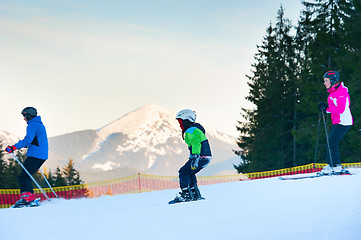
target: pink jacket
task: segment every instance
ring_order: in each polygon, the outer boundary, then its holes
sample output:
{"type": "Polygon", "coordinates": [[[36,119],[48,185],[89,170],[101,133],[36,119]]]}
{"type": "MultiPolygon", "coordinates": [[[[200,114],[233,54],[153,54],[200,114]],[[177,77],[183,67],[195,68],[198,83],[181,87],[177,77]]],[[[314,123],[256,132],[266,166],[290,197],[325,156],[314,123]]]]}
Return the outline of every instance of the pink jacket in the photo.
{"type": "Polygon", "coordinates": [[[353,125],[353,120],[350,109],[350,97],[348,93],[348,88],[344,86],[343,82],[340,83],[328,89],[329,94],[328,99],[328,108],[325,110],[330,113],[331,113],[331,117],[333,125],[334,124],[338,124],[342,125],[347,126],[353,125]]]}

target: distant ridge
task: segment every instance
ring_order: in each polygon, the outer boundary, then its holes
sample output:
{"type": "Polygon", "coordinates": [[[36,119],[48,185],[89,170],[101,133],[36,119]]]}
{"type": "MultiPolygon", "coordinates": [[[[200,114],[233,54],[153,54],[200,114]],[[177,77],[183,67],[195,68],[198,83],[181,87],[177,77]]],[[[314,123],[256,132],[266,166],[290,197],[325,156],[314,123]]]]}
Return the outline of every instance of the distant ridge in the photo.
{"type": "MultiPolygon", "coordinates": [[[[175,119],[175,113],[165,108],[152,104],[138,108],[96,130],[88,130],[78,131],[50,138],[49,139],[49,160],[47,160],[45,166],[49,169],[55,169],[57,166],[62,167],[72,158],[75,164],[75,168],[81,172],[93,179],[96,173],[101,173],[104,179],[106,175],[115,175],[115,177],[122,177],[127,174],[131,175],[135,172],[140,172],[148,174],[165,175],[178,175],[179,168],[185,163],[188,158],[189,152],[186,145],[181,137],[181,132],[178,123],[175,119]]],[[[204,126],[206,130],[206,135],[210,142],[213,156],[210,166],[202,170],[202,175],[209,173],[213,175],[222,172],[236,173],[233,167],[233,163],[239,161],[232,151],[237,147],[235,138],[219,131],[213,129],[208,126],[204,126]]],[[[15,136],[10,134],[6,134],[2,131],[2,135],[9,136],[13,140],[15,136]]]]}

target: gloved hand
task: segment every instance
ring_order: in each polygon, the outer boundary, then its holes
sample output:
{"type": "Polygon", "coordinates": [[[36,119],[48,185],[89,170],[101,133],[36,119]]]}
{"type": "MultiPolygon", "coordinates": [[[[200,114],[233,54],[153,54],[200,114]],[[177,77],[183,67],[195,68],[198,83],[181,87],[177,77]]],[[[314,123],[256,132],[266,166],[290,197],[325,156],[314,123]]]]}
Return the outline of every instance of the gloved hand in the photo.
{"type": "Polygon", "coordinates": [[[328,107],[328,104],[321,102],[320,104],[319,102],[318,109],[319,107],[319,111],[324,112],[325,112],[328,107]]]}
{"type": "Polygon", "coordinates": [[[200,159],[200,155],[196,154],[192,154],[189,159],[191,160],[191,169],[194,170],[198,167],[198,164],[200,159]]]}
{"type": "Polygon", "coordinates": [[[7,146],[5,149],[6,152],[10,153],[14,152],[17,148],[13,145],[14,146],[7,146]]]}

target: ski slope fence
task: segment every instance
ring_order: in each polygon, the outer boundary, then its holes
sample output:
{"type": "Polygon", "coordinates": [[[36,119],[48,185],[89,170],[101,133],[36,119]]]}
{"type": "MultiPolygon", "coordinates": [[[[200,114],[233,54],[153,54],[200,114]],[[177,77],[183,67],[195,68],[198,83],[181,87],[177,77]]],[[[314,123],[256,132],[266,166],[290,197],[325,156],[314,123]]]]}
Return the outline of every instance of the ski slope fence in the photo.
{"type": "MultiPolygon", "coordinates": [[[[179,188],[178,176],[161,176],[141,174],[139,174],[127,177],[106,181],[71,186],[57,187],[52,188],[60,198],[68,199],[83,198],[92,198],[99,197],[103,195],[112,195],[138,193],[161,190],[179,188]]],[[[230,182],[251,180],[267,178],[289,175],[310,173],[320,171],[326,164],[315,163],[301,166],[270,171],[243,174],[212,176],[198,176],[198,186],[230,182]]],[[[0,189],[0,208],[6,208],[12,206],[19,198],[20,190],[18,189],[0,189]]],[[[361,168],[361,163],[345,163],[347,164],[342,164],[344,168],[361,168]]],[[[56,198],[50,188],[44,188],[45,193],[51,198],[56,198]]],[[[44,196],[39,189],[34,189],[35,196],[45,200],[44,196]]]]}

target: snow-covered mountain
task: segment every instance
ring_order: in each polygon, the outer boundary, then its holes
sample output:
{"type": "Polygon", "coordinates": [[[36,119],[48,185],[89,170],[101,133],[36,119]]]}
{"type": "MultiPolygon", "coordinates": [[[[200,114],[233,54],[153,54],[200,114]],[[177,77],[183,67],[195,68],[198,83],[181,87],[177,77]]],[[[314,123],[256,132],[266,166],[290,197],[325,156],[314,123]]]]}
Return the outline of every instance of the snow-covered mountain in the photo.
{"type": "MultiPolygon", "coordinates": [[[[175,113],[157,105],[147,105],[127,114],[97,130],[83,130],[49,138],[49,159],[45,165],[48,169],[54,170],[58,166],[62,168],[72,158],[75,164],[75,168],[79,170],[83,179],[90,181],[108,180],[134,174],[138,172],[160,175],[178,175],[179,168],[186,162],[189,152],[181,136],[181,131],[175,117],[175,113]]],[[[236,174],[233,163],[238,163],[239,159],[234,154],[232,150],[237,148],[235,139],[228,135],[204,126],[211,146],[213,157],[210,165],[201,171],[200,175],[213,175],[219,173],[236,174]]],[[[19,140],[15,136],[2,132],[13,143],[19,140]]]]}
{"type": "MultiPolygon", "coordinates": [[[[134,173],[138,172],[161,175],[178,175],[177,171],[185,162],[189,153],[186,145],[181,137],[181,132],[178,123],[175,119],[175,113],[159,106],[155,105],[147,105],[127,114],[97,130],[91,130],[81,131],[55,137],[49,139],[50,152],[49,161],[47,161],[47,167],[53,169],[57,166],[64,166],[70,157],[74,160],[76,168],[85,174],[89,173],[109,171],[109,173],[115,172],[119,168],[125,168],[134,173]]],[[[231,171],[236,174],[232,164],[235,156],[231,149],[236,149],[235,139],[230,136],[214,130],[205,126],[207,136],[210,142],[213,154],[213,160],[209,167],[203,170],[203,174],[207,174],[207,171],[214,174],[220,171],[231,171]],[[228,165],[224,166],[221,164],[219,169],[214,169],[218,164],[229,161],[228,165]]]]}
{"type": "Polygon", "coordinates": [[[8,132],[0,130],[0,145],[1,143],[3,148],[4,148],[9,145],[12,145],[20,140],[18,137],[8,132]]]}
{"type": "MultiPolygon", "coordinates": [[[[5,149],[7,145],[13,145],[13,144],[18,142],[20,139],[16,136],[6,131],[4,131],[0,130],[0,146],[1,150],[5,149]]],[[[9,159],[9,155],[7,154],[5,154],[4,157],[5,159],[9,159]]],[[[24,152],[26,151],[21,151],[24,152]]]]}

